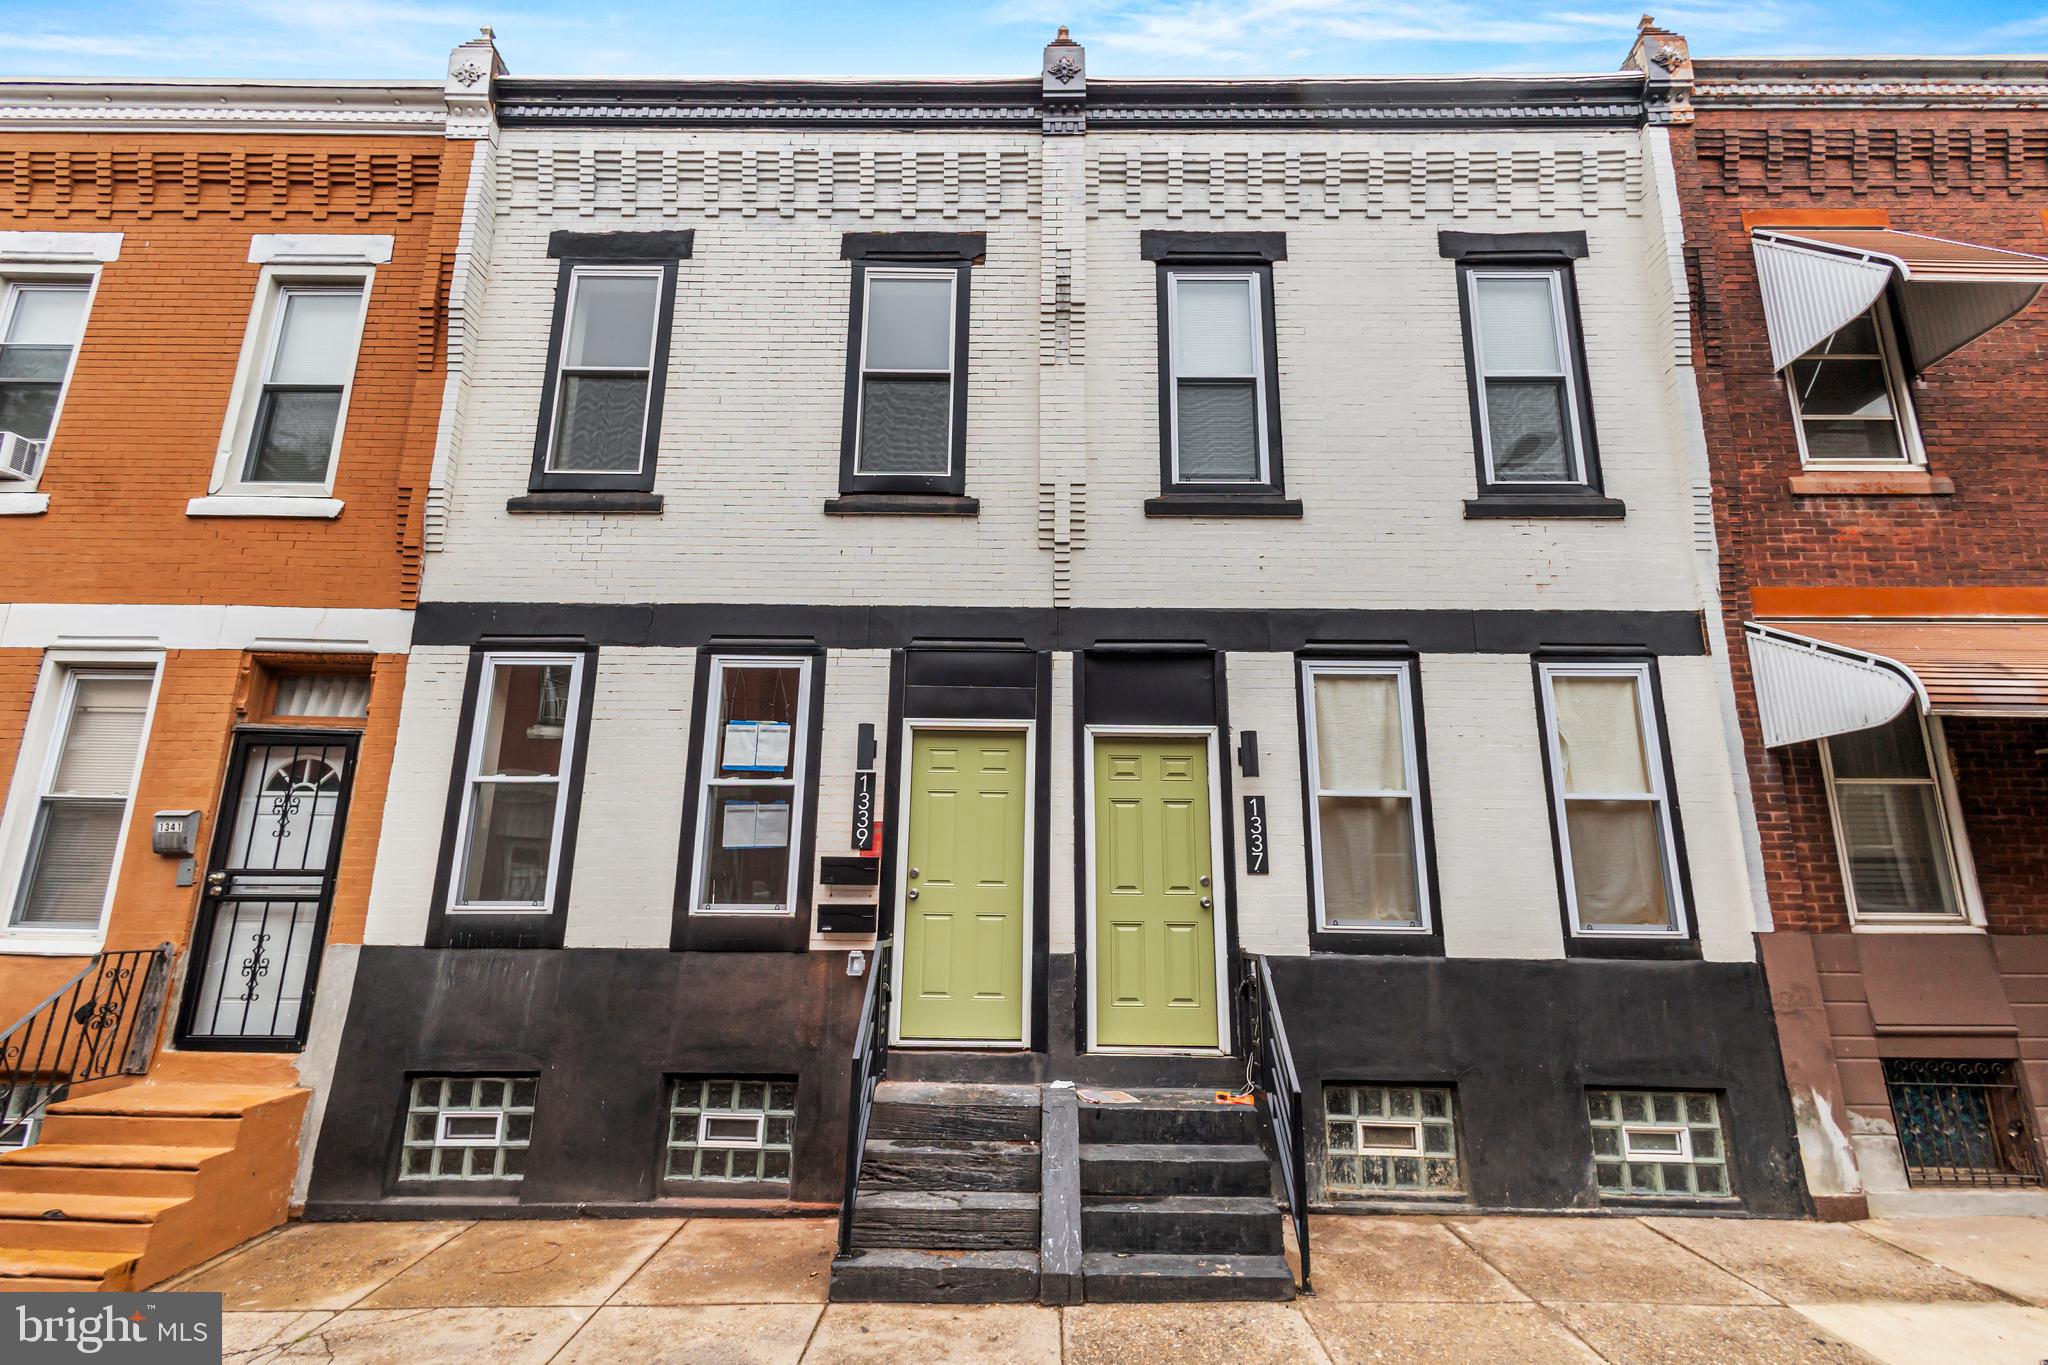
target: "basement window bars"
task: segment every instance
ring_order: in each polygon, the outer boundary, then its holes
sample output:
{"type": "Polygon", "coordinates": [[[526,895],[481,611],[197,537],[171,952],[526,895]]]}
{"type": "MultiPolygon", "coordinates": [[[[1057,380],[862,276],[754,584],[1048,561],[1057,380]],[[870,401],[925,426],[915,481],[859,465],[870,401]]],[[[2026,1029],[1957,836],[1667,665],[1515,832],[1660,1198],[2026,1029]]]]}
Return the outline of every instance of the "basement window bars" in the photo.
{"type": "Polygon", "coordinates": [[[2029,1108],[2010,1060],[1884,1059],[1883,1072],[1910,1185],[1999,1188],[2035,1186],[2043,1183],[2039,1152],[2031,1127],[2029,1108]]]}
{"type": "Polygon", "coordinates": [[[1586,1093],[1592,1133],[1595,1183],[1603,1197],[1627,1198],[1723,1199],[1732,1197],[1725,1140],[1719,1104],[1714,1095],[1702,1092],[1593,1090],[1586,1093]]]}
{"type": "Polygon", "coordinates": [[[400,1181],[457,1180],[521,1180],[531,1139],[537,1080],[529,1077],[422,1077],[411,1082],[399,1174],[400,1181]]]}
{"type": "Polygon", "coordinates": [[[667,1180],[705,1180],[747,1182],[787,1182],[790,1176],[797,1084],[793,1078],[720,1078],[684,1077],[673,1082],[665,1175],[667,1180]]]}
{"type": "Polygon", "coordinates": [[[1348,1194],[1447,1194],[1462,1191],[1462,1173],[1458,1150],[1453,1091],[1445,1087],[1329,1085],[1323,1090],[1328,1154],[1325,1169],[1325,1186],[1330,1192],[1348,1194]]]}

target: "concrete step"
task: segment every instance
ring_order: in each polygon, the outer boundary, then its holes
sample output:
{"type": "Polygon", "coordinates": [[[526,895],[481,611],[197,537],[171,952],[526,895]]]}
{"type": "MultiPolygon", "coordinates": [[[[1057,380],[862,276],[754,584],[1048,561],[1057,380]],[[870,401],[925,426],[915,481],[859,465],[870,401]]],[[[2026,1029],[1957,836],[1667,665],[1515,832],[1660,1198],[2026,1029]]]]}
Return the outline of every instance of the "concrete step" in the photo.
{"type": "Polygon", "coordinates": [[[53,1280],[66,1282],[75,1291],[101,1288],[124,1289],[138,1257],[132,1252],[17,1248],[0,1244],[0,1291],[12,1289],[17,1280],[53,1280]]]}
{"type": "Polygon", "coordinates": [[[1270,1196],[1272,1180],[1268,1158],[1260,1148],[1245,1144],[1084,1144],[1080,1148],[1080,1178],[1082,1195],[1125,1196],[1201,1195],[1233,1197],[1270,1196]]]}
{"type": "Polygon", "coordinates": [[[227,1148],[166,1145],[74,1144],[39,1142],[32,1146],[0,1155],[0,1170],[10,1166],[47,1166],[121,1168],[197,1171],[205,1160],[226,1154],[227,1148]]]}
{"type": "Polygon", "coordinates": [[[1282,1251],[1283,1218],[1272,1199],[1254,1197],[1168,1196],[1143,1198],[1084,1200],[1082,1212],[1083,1246],[1091,1251],[1219,1255],[1228,1256],[1277,1255],[1282,1251]]]}
{"type": "Polygon", "coordinates": [[[233,1146],[241,1120],[236,1117],[203,1117],[65,1112],[51,1111],[43,1124],[40,1141],[64,1145],[108,1144],[113,1145],[201,1146],[225,1149],[233,1146]]]}
{"type": "Polygon", "coordinates": [[[239,1118],[254,1108],[291,1099],[300,1092],[292,1088],[257,1085],[143,1082],[76,1098],[68,1098],[49,1106],[49,1114],[112,1115],[177,1118],[239,1118]]]}
{"type": "Polygon", "coordinates": [[[137,1257],[147,1248],[153,1224],[149,1222],[108,1222],[76,1219],[0,1218],[0,1246],[20,1250],[58,1250],[96,1252],[122,1252],[137,1257]]]}
{"type": "Polygon", "coordinates": [[[164,1211],[186,1201],[177,1198],[147,1197],[78,1193],[46,1194],[0,1191],[0,1219],[40,1219],[57,1213],[68,1219],[121,1223],[147,1223],[155,1221],[164,1211]]]}
{"type": "Polygon", "coordinates": [[[1083,1086],[1078,1103],[1081,1139],[1085,1143],[1186,1143],[1258,1145],[1260,1122],[1256,1107],[1217,1103],[1215,1090],[1173,1089],[1128,1090],[1135,1103],[1092,1102],[1085,1097],[1089,1088],[1083,1086]]]}
{"type": "Polygon", "coordinates": [[[886,1081],[877,1086],[869,1130],[870,1139],[909,1141],[1037,1141],[1040,1135],[1040,1092],[1036,1086],[886,1081]]]}
{"type": "Polygon", "coordinates": [[[834,1259],[828,1297],[839,1302],[1036,1303],[1040,1293],[1040,1262],[1036,1252],[1015,1250],[969,1251],[869,1250],[834,1259]]]}
{"type": "Polygon", "coordinates": [[[1083,1255],[1084,1292],[1087,1302],[1287,1301],[1295,1296],[1293,1273],[1282,1255],[1217,1257],[1212,1255],[1136,1254],[1090,1251],[1083,1255]]]}
{"type": "Polygon", "coordinates": [[[0,1160],[0,1190],[12,1194],[58,1197],[71,1194],[165,1198],[186,1198],[197,1192],[199,1174],[196,1169],[116,1168],[88,1165],[28,1164],[0,1160]]]}
{"type": "Polygon", "coordinates": [[[1039,1240],[1039,1197],[1036,1193],[886,1190],[860,1194],[855,1205],[853,1244],[864,1249],[982,1250],[1036,1250],[1039,1240]]]}
{"type": "Polygon", "coordinates": [[[1036,1142],[965,1141],[957,1142],[875,1140],[871,1138],[864,1149],[859,1186],[863,1192],[871,1189],[1036,1192],[1040,1179],[1040,1148],[1036,1142]]]}

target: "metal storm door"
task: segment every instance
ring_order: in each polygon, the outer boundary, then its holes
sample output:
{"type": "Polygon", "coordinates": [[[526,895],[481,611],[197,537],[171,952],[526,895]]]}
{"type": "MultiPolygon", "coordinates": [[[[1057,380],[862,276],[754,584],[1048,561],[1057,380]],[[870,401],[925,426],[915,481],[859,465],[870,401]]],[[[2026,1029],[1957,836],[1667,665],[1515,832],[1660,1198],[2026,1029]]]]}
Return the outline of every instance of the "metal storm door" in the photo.
{"type": "Polygon", "coordinates": [[[331,903],[358,742],[353,733],[264,731],[239,733],[215,829],[213,850],[195,936],[179,1029],[181,1047],[289,1050],[303,1045],[331,903]]]}
{"type": "Polygon", "coordinates": [[[1211,875],[1211,823],[1206,739],[1098,736],[1094,753],[1094,849],[1095,1045],[1105,1047],[1213,1048],[1219,1045],[1216,988],[1216,898],[1211,875]]]}
{"type": "Polygon", "coordinates": [[[1022,1039],[1024,972],[1024,886],[1026,849],[1027,745],[1023,731],[915,731],[912,743],[903,914],[904,935],[898,1028],[902,1039],[1021,1043],[1022,1039]]]}

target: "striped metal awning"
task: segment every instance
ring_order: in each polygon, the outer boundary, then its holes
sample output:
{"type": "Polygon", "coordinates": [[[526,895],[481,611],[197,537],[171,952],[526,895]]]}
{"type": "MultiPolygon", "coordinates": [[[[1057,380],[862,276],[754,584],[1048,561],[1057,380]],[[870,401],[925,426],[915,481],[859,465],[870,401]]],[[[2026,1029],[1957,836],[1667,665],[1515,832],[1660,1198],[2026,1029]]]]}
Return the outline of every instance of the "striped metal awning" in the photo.
{"type": "Polygon", "coordinates": [[[1918,374],[2024,310],[2048,282],[2048,258],[1878,227],[1754,230],[1752,241],[1769,329],[1774,369],[1783,370],[1860,315],[1890,289],[1896,302],[1910,369],[1918,374]]]}
{"type": "Polygon", "coordinates": [[[2048,717],[2048,621],[1880,620],[1860,619],[1750,622],[1745,625],[1765,743],[1775,747],[1868,728],[1889,721],[1909,705],[1935,715],[2048,717]]]}

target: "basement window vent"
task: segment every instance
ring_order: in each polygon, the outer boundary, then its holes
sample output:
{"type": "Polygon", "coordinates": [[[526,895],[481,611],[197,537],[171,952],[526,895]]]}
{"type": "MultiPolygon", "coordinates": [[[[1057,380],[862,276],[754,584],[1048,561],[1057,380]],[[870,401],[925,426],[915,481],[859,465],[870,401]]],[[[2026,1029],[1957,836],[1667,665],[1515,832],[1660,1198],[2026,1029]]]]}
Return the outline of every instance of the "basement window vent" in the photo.
{"type": "Polygon", "coordinates": [[[665,1175],[667,1179],[788,1183],[791,1168],[796,1082],[793,1078],[719,1078],[685,1077],[673,1082],[665,1175]]]}
{"type": "Polygon", "coordinates": [[[537,1082],[531,1077],[420,1077],[411,1082],[399,1179],[406,1181],[459,1180],[521,1180],[530,1143],[537,1082]]]}
{"type": "Polygon", "coordinates": [[[1732,1197],[1723,1127],[1716,1096],[1700,1092],[1592,1090],[1586,1093],[1592,1130],[1596,1184],[1604,1197],[1620,1198],[1726,1199],[1732,1197]]]}
{"type": "Polygon", "coordinates": [[[1463,1190],[1456,1131],[1453,1092],[1447,1087],[1328,1085],[1324,1091],[1328,1153],[1325,1184],[1330,1192],[1340,1194],[1449,1194],[1463,1190]]]}

